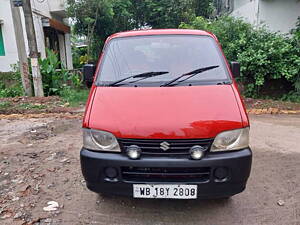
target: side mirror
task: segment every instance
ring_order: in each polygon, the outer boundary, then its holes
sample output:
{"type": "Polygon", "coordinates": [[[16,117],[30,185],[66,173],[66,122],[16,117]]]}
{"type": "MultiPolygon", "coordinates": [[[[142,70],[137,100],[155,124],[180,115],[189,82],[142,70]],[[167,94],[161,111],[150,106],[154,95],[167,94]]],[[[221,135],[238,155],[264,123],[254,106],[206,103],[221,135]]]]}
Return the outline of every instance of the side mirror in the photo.
{"type": "Polygon", "coordinates": [[[94,76],[96,68],[94,64],[85,64],[83,67],[83,80],[87,87],[90,88],[92,86],[94,78],[94,76]]]}
{"type": "Polygon", "coordinates": [[[234,78],[236,78],[240,76],[240,66],[239,62],[231,62],[230,64],[230,68],[234,78]]]}

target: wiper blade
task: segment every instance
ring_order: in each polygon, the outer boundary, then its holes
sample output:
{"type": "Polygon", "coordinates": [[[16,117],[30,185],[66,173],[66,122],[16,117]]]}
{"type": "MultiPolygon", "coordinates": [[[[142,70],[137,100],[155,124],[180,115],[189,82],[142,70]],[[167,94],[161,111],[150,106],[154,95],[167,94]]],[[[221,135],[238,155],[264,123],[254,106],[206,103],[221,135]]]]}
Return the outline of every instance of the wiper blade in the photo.
{"type": "Polygon", "coordinates": [[[161,75],[169,73],[168,71],[161,71],[155,72],[151,71],[153,72],[148,72],[142,73],[135,75],[130,76],[113,82],[107,85],[110,86],[115,86],[124,85],[119,83],[123,83],[121,82],[125,81],[132,78],[142,78],[137,80],[130,82],[127,83],[132,83],[142,80],[152,77],[161,75]]]}
{"type": "Polygon", "coordinates": [[[216,66],[210,66],[197,69],[187,73],[185,73],[161,85],[161,87],[166,86],[172,86],[177,85],[177,84],[189,79],[195,76],[200,73],[213,69],[219,67],[219,65],[214,65],[216,66]],[[190,76],[186,78],[182,80],[181,80],[174,84],[174,82],[175,82],[183,77],[186,76],[190,76]],[[172,84],[174,85],[171,85],[172,84]]]}

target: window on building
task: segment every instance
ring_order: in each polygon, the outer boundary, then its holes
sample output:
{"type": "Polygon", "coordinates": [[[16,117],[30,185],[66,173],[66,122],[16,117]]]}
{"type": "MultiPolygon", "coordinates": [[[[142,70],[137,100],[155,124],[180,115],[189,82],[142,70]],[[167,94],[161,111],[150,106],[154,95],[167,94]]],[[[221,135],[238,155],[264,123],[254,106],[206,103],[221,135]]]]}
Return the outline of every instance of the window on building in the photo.
{"type": "Polygon", "coordinates": [[[4,56],[5,54],[4,44],[2,32],[1,25],[0,26],[0,56],[4,56]]]}

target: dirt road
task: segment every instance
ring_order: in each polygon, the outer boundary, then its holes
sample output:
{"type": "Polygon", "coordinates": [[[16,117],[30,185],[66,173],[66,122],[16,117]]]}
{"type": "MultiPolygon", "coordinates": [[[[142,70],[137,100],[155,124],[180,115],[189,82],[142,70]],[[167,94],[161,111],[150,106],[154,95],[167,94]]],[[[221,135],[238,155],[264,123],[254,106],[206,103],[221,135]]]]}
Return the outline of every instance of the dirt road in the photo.
{"type": "Polygon", "coordinates": [[[86,224],[158,225],[169,224],[195,224],[220,225],[225,224],[300,225],[300,116],[267,115],[251,117],[251,144],[254,155],[252,173],[246,191],[227,200],[178,201],[170,200],[137,200],[121,197],[103,198],[87,190],[81,174],[79,162],[79,150],[81,146],[81,140],[80,119],[56,119],[52,118],[17,120],[0,120],[0,224],[65,224],[69,225],[86,224]],[[42,211],[49,201],[56,201],[60,208],[52,212],[42,211]]]}

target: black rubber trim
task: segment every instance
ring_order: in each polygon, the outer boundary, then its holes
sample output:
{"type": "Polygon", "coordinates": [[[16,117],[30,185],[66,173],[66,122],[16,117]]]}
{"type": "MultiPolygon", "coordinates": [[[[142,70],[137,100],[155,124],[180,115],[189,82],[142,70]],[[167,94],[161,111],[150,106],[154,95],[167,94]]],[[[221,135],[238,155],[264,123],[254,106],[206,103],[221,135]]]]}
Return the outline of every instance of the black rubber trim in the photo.
{"type": "MultiPolygon", "coordinates": [[[[132,196],[132,183],[124,180],[123,181],[121,167],[155,167],[176,168],[209,167],[210,169],[210,176],[209,181],[204,183],[200,181],[186,182],[180,182],[180,184],[198,184],[198,198],[210,198],[231,196],[243,191],[246,185],[247,180],[250,174],[252,159],[252,153],[250,148],[239,150],[239,151],[219,153],[208,153],[202,160],[191,160],[187,158],[179,158],[144,156],[140,159],[136,160],[131,160],[125,155],[118,153],[107,153],[93,152],[82,148],[80,155],[82,171],[84,177],[87,183],[87,187],[94,192],[111,194],[132,196]],[[214,176],[214,171],[219,167],[223,167],[228,169],[229,175],[225,180],[217,180],[214,176]],[[104,171],[105,167],[115,167],[118,171],[118,177],[111,180],[105,176],[104,171]]],[[[169,182],[137,182],[134,183],[171,183],[169,182]]]]}

